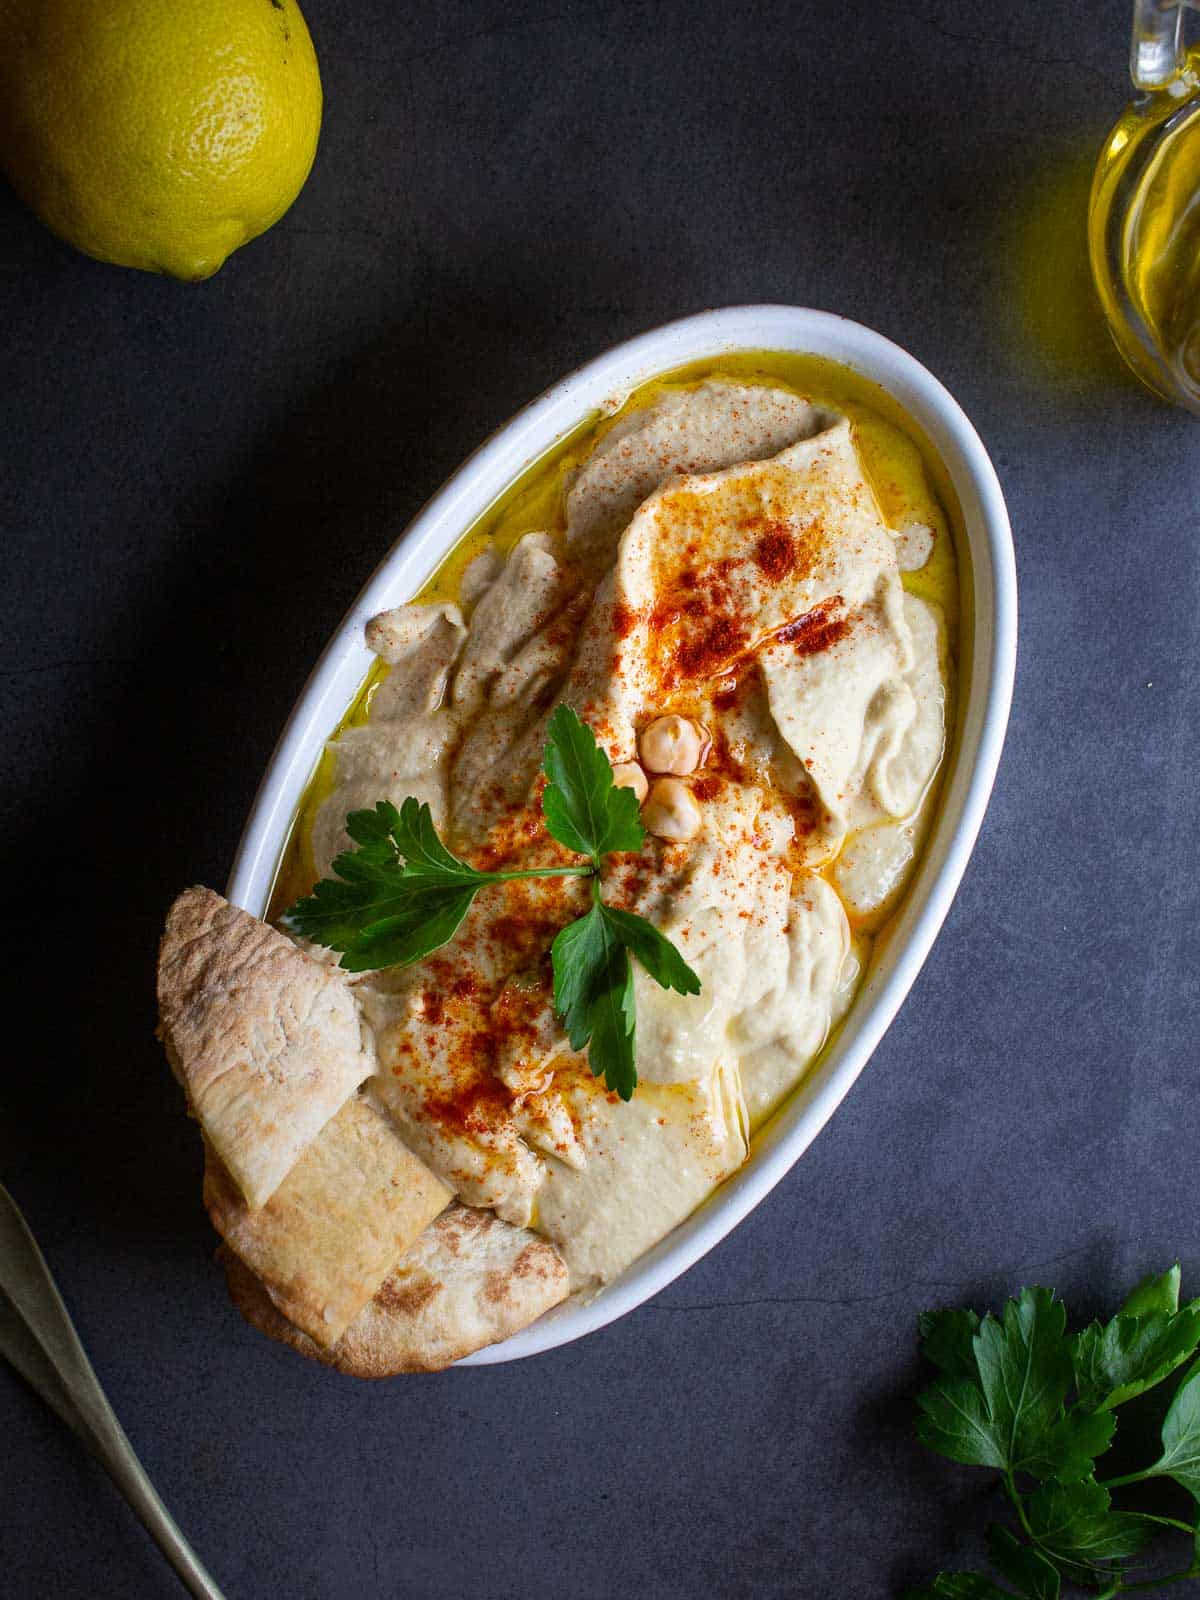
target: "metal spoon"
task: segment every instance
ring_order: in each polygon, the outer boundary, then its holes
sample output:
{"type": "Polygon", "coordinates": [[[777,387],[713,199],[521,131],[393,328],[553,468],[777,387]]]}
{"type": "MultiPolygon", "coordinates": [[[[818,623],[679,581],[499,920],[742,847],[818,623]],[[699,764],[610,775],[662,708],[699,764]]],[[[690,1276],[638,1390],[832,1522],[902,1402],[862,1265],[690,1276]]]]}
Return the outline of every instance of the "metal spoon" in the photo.
{"type": "Polygon", "coordinates": [[[199,1600],[223,1600],[221,1591],[202,1565],[150,1483],[99,1384],[46,1263],[15,1201],[0,1183],[0,1352],[90,1449],[113,1478],[190,1593],[199,1600]]]}

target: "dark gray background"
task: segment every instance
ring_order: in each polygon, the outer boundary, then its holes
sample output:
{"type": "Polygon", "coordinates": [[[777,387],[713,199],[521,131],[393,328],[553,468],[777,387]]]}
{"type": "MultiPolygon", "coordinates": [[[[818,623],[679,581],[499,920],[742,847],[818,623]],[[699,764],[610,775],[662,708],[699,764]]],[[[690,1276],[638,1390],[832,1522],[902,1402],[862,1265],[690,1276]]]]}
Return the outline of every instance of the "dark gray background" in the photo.
{"type": "MultiPolygon", "coordinates": [[[[1082,248],[1089,167],[1125,96],[1127,4],[845,4],[310,0],[328,107],[315,173],[285,220],[198,288],[99,265],[70,252],[0,190],[0,394],[4,592],[4,919],[10,934],[0,1168],[44,1245],[103,1381],[151,1475],[231,1598],[606,1596],[883,1596],[972,1552],[992,1502],[982,1478],[921,1453],[910,1438],[917,1311],[934,1303],[990,1302],[1029,1279],[1050,1283],[1091,1312],[1179,1253],[1200,1291],[1196,1071],[1200,423],[1157,403],[1123,374],[1094,308],[1082,248]],[[261,769],[315,654],[387,544],[478,439],[578,361],[665,318],[749,299],[806,303],[858,317],[901,342],[949,384],[990,446],[1010,501],[1022,587],[1021,659],[1007,752],[980,844],[937,948],[875,1059],[815,1148],[735,1236],[640,1312],[582,1343],[518,1365],[363,1386],[310,1366],[251,1332],[228,1306],[199,1199],[200,1144],[153,1039],[152,962],[163,908],[185,882],[222,883],[261,769]]],[[[0,1371],[0,1591],[9,1596],[174,1597],[174,1582],[100,1473],[12,1375],[0,1371]]]]}

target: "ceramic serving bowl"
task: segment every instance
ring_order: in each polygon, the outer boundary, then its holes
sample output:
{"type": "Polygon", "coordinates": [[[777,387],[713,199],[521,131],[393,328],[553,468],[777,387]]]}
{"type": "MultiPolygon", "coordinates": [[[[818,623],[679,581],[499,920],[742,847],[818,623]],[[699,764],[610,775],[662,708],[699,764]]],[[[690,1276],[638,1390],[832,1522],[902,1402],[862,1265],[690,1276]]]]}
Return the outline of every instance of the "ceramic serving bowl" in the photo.
{"type": "Polygon", "coordinates": [[[947,390],[905,350],[863,326],[830,313],[782,305],[731,307],[688,317],[622,343],[568,376],[528,405],[470,456],[399,537],[333,636],[296,703],[264,776],[238,850],[228,889],[229,899],[258,916],[265,914],[277,865],[298,805],[325,743],[357,692],[373,660],[363,641],[364,624],[374,614],[412,598],[461,536],[531,464],[615,397],[679,365],[746,351],[797,353],[826,357],[854,369],[886,389],[923,430],[944,464],[959,499],[967,548],[959,551],[965,629],[958,667],[960,704],[956,752],[938,816],[886,948],[877,954],[841,1031],[789,1099],[754,1139],[749,1159],[701,1208],[586,1305],[568,1302],[509,1340],[474,1354],[465,1364],[487,1364],[537,1354],[578,1338],[620,1317],[666,1286],[723,1238],[777,1184],[825,1125],[867,1062],[913,983],[942,924],[971,853],[993,784],[1008,717],[1015,664],[1017,599],[1011,531],[997,475],[974,428],[947,390]]]}

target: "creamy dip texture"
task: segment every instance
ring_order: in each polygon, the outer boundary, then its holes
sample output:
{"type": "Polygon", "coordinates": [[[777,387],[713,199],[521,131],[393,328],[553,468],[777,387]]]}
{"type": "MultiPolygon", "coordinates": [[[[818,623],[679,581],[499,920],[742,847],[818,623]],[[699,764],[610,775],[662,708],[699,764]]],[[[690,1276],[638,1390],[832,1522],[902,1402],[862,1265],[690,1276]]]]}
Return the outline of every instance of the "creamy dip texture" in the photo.
{"type": "Polygon", "coordinates": [[[628,1104],[609,1094],[567,1042],[552,1005],[548,949],[556,931],[587,907],[587,885],[569,878],[508,883],[478,898],[455,942],[414,966],[367,975],[356,985],[379,1055],[370,1090],[414,1152],[468,1203],[545,1234],[564,1256],[574,1293],[605,1283],[690,1213],[747,1156],[751,1132],[801,1080],[853,998],[875,933],[893,912],[919,852],[948,738],[955,575],[949,529],[911,441],[887,421],[808,400],[790,384],[733,376],[658,383],[562,455],[504,512],[504,536],[474,546],[427,599],[374,618],[366,640],[384,666],[334,742],[293,848],[292,880],[328,874],[348,811],[412,795],[427,802],[446,841],[479,867],[547,865],[569,860],[541,823],[539,770],[550,711],[564,701],[589,723],[614,764],[639,761],[639,736],[654,719],[677,712],[705,734],[703,763],[681,779],[699,815],[698,832],[682,843],[649,835],[642,853],[610,859],[605,898],[649,918],[673,940],[703,982],[699,997],[681,997],[636,974],[639,1087],[628,1104]],[[895,434],[901,470],[881,476],[879,438],[895,434]]]}

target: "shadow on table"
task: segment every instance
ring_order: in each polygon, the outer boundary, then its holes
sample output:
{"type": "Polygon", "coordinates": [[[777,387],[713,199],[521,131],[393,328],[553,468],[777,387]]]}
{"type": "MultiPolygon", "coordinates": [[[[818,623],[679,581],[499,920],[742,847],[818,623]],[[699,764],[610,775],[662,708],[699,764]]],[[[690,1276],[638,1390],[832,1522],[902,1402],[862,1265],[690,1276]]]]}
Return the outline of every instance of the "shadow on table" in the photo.
{"type": "Polygon", "coordinates": [[[1109,335],[1091,276],[1087,239],[1088,200],[1097,150],[1073,145],[1065,150],[1040,152],[1037,160],[1021,173],[1021,181],[996,209],[994,232],[996,258],[1004,265],[994,303],[994,319],[1012,358],[1024,365],[1030,380],[1046,388],[1092,394],[1144,391],[1117,353],[1109,335]]]}

